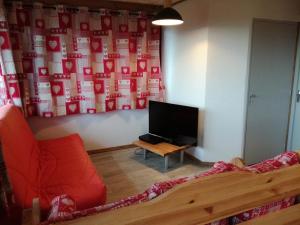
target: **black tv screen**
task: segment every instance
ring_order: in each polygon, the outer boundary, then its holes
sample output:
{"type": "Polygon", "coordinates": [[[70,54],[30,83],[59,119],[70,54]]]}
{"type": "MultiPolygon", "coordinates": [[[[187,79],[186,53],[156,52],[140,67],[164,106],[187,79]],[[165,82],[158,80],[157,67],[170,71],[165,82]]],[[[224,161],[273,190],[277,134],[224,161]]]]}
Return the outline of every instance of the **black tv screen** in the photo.
{"type": "Polygon", "coordinates": [[[190,144],[197,145],[198,123],[198,108],[186,106],[154,101],[149,101],[149,133],[155,135],[162,137],[169,140],[175,144],[181,144],[181,142],[187,142],[190,144]]]}

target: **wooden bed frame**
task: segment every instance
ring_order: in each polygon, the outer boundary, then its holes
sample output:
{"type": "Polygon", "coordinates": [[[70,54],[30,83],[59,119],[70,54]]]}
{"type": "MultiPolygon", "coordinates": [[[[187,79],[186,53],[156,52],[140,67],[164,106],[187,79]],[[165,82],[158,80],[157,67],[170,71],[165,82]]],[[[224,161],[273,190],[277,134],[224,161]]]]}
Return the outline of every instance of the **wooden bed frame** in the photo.
{"type": "MultiPolygon", "coordinates": [[[[208,176],[179,185],[155,199],[148,202],[130,206],[69,221],[58,223],[60,225],[156,225],[191,225],[206,224],[220,219],[229,217],[256,207],[288,197],[293,196],[300,195],[300,163],[293,166],[262,174],[256,174],[245,172],[230,172],[208,176]]],[[[300,203],[293,206],[243,223],[241,225],[269,225],[300,224],[300,203]]],[[[27,223],[35,225],[39,223],[39,210],[38,203],[35,199],[32,213],[31,222],[27,223]]],[[[236,158],[230,161],[240,167],[244,166],[243,160],[236,158]]],[[[299,156],[300,158],[300,151],[298,151],[299,156]]]]}

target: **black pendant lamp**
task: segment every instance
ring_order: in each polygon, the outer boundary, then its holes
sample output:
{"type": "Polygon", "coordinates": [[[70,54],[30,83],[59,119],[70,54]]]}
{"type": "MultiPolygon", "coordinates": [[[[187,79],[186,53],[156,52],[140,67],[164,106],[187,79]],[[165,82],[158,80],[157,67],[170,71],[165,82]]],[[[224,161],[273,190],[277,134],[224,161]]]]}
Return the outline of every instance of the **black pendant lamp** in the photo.
{"type": "Polygon", "coordinates": [[[169,0],[165,0],[164,3],[164,9],[163,9],[154,16],[152,20],[152,24],[162,26],[170,26],[179,25],[183,23],[184,22],[181,16],[175,9],[171,8],[171,2],[173,2],[169,0]]]}

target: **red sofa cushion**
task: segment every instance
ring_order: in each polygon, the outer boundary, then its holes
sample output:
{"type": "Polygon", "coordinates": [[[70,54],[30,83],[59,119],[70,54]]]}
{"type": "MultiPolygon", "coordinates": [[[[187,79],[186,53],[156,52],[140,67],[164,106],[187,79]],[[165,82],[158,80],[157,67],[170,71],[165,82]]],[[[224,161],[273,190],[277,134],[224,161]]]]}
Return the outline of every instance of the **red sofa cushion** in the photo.
{"type": "Polygon", "coordinates": [[[106,199],[106,188],[103,181],[98,175],[87,153],[84,149],[83,142],[78,134],[74,134],[66,137],[49,140],[39,141],[38,144],[40,149],[41,171],[41,188],[40,193],[42,209],[49,209],[51,200],[55,197],[64,193],[72,197],[76,202],[78,209],[84,209],[104,204],[106,199]]]}
{"type": "Polygon", "coordinates": [[[24,208],[28,208],[32,206],[32,199],[39,196],[39,170],[40,166],[39,161],[39,148],[30,128],[24,119],[20,109],[11,105],[6,105],[0,108],[0,135],[3,155],[8,175],[14,196],[17,205],[24,208]]]}
{"type": "Polygon", "coordinates": [[[0,108],[0,137],[4,159],[8,175],[17,206],[24,208],[32,208],[32,199],[36,197],[40,198],[42,210],[45,211],[50,208],[50,201],[56,196],[66,193],[76,200],[78,209],[84,209],[105,203],[106,195],[106,189],[102,180],[98,175],[84,148],[81,138],[76,134],[67,137],[36,142],[32,132],[22,114],[19,108],[12,105],[6,105],[0,108]]]}

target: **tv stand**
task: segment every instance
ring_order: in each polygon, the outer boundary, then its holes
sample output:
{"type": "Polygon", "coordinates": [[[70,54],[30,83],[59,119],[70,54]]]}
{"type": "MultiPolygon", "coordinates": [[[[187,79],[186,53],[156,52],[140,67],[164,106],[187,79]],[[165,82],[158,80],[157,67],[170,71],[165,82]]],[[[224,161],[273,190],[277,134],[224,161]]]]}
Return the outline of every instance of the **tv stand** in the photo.
{"type": "Polygon", "coordinates": [[[144,149],[144,157],[145,161],[147,158],[147,151],[149,151],[164,157],[165,163],[164,167],[166,171],[168,169],[169,157],[170,154],[180,151],[180,162],[182,165],[184,158],[184,150],[189,147],[190,147],[190,145],[178,146],[165,142],[163,142],[156,144],[152,144],[140,140],[133,142],[133,144],[143,149],[144,149]]]}

